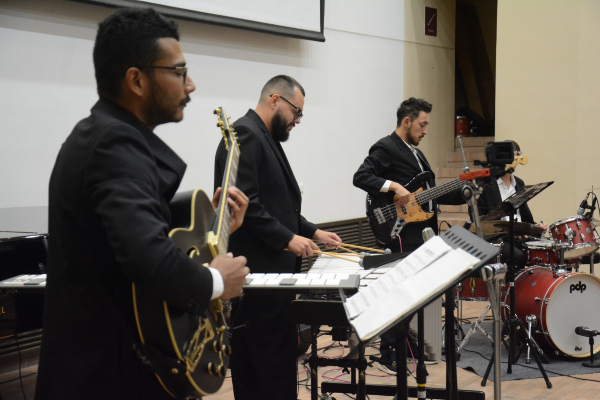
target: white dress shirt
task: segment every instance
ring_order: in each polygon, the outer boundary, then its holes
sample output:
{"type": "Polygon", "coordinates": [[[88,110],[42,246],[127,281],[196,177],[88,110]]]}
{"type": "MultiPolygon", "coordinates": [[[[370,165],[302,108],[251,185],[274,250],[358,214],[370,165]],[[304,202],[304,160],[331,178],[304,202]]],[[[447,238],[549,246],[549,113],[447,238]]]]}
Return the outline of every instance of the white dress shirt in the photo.
{"type": "MultiPolygon", "coordinates": [[[[416,148],[408,143],[402,139],[403,143],[405,143],[411,151],[415,157],[422,172],[424,172],[424,169],[419,158],[416,148]]],[[[385,182],[380,190],[380,192],[388,192],[392,181],[388,180],[385,181],[387,182],[385,182]]],[[[433,201],[429,201],[429,210],[433,210],[432,202],[433,201]]],[[[426,188],[429,189],[430,187],[428,183],[426,181],[426,188]]]]}
{"type": "MultiPolygon", "coordinates": [[[[513,175],[511,175],[510,185],[507,187],[501,177],[496,180],[499,189],[502,201],[505,201],[509,197],[516,192],[516,183],[515,179],[513,175]]],[[[520,222],[522,221],[521,218],[520,210],[517,210],[515,216],[515,221],[520,222]]],[[[508,221],[510,217],[506,216],[501,219],[508,221]]]]}
{"type": "Polygon", "coordinates": [[[212,275],[213,281],[213,290],[211,298],[211,300],[219,297],[223,294],[224,290],[224,281],[221,274],[220,273],[217,269],[210,267],[208,268],[212,275]]]}

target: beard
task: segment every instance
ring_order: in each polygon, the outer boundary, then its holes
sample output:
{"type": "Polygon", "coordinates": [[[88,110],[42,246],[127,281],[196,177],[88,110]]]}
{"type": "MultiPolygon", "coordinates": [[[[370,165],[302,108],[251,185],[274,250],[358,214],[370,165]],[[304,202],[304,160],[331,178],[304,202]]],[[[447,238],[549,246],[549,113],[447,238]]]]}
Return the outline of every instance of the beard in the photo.
{"type": "Polygon", "coordinates": [[[416,147],[417,146],[419,145],[419,142],[415,140],[412,135],[412,124],[407,130],[407,134],[406,136],[408,140],[409,144],[410,144],[416,147]]]}
{"type": "Polygon", "coordinates": [[[292,122],[291,124],[287,122],[279,111],[272,116],[271,123],[272,135],[274,139],[280,142],[286,142],[289,138],[289,132],[288,128],[296,125],[292,122]]]}
{"type": "Polygon", "coordinates": [[[183,116],[177,116],[179,106],[182,106],[188,103],[191,99],[188,94],[185,99],[178,102],[170,100],[154,81],[151,81],[151,87],[149,103],[146,115],[146,120],[152,127],[171,122],[178,122],[182,120],[183,116]]]}

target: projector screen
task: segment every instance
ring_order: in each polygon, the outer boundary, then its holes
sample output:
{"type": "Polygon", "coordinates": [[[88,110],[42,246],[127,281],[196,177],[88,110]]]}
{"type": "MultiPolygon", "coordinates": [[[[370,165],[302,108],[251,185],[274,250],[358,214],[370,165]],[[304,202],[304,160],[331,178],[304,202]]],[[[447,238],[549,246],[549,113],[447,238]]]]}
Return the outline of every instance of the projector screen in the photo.
{"type": "Polygon", "coordinates": [[[162,13],[171,17],[268,33],[284,36],[325,42],[323,30],[325,0],[248,0],[144,0],[74,0],[81,2],[90,3],[114,7],[143,6],[150,6],[162,13]]]}

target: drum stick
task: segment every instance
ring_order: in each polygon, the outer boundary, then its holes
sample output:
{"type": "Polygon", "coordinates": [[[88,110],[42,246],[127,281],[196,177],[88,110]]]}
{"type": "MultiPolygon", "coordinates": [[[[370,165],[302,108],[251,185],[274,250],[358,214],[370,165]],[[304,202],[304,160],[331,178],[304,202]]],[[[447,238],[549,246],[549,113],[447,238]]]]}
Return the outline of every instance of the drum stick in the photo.
{"type": "Polygon", "coordinates": [[[375,249],[359,246],[344,243],[341,244],[348,247],[356,248],[369,251],[381,253],[385,253],[384,252],[383,250],[375,249]]]}
{"type": "MultiPolygon", "coordinates": [[[[341,256],[337,255],[334,253],[324,252],[316,250],[313,250],[313,253],[325,255],[336,258],[342,259],[353,262],[358,263],[359,263],[359,261],[348,258],[341,256]]],[[[292,251],[287,248],[286,247],[285,251],[292,251]]]]}

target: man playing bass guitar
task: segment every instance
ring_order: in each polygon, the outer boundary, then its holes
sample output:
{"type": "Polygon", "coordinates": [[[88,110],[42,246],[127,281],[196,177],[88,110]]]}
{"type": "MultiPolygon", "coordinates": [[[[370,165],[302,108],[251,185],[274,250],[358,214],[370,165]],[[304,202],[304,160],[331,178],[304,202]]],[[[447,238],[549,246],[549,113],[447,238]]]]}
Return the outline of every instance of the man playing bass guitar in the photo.
{"type": "MultiPolygon", "coordinates": [[[[421,186],[426,191],[435,186],[435,176],[425,156],[417,147],[426,134],[432,105],[423,99],[411,98],[402,102],[397,111],[397,126],[393,133],[377,141],[369,150],[369,154],[354,175],[353,184],[368,193],[367,206],[378,198],[391,204],[384,213],[396,220],[396,208],[402,208],[409,202],[411,193],[421,186]],[[394,194],[398,196],[398,205],[392,206],[394,194]]],[[[375,231],[379,225],[373,216],[369,216],[370,222],[380,246],[389,248],[394,252],[407,252],[415,250],[423,243],[422,230],[426,227],[431,227],[437,235],[437,217],[435,211],[438,203],[456,205],[465,203],[459,188],[449,187],[445,194],[438,193],[425,198],[421,205],[422,211],[434,213],[431,217],[425,221],[402,224],[398,235],[387,234],[382,239],[375,231]]],[[[393,342],[393,335],[382,335],[381,358],[390,360],[389,364],[380,365],[380,369],[390,373],[396,373],[392,363],[390,346],[393,342]]]]}

